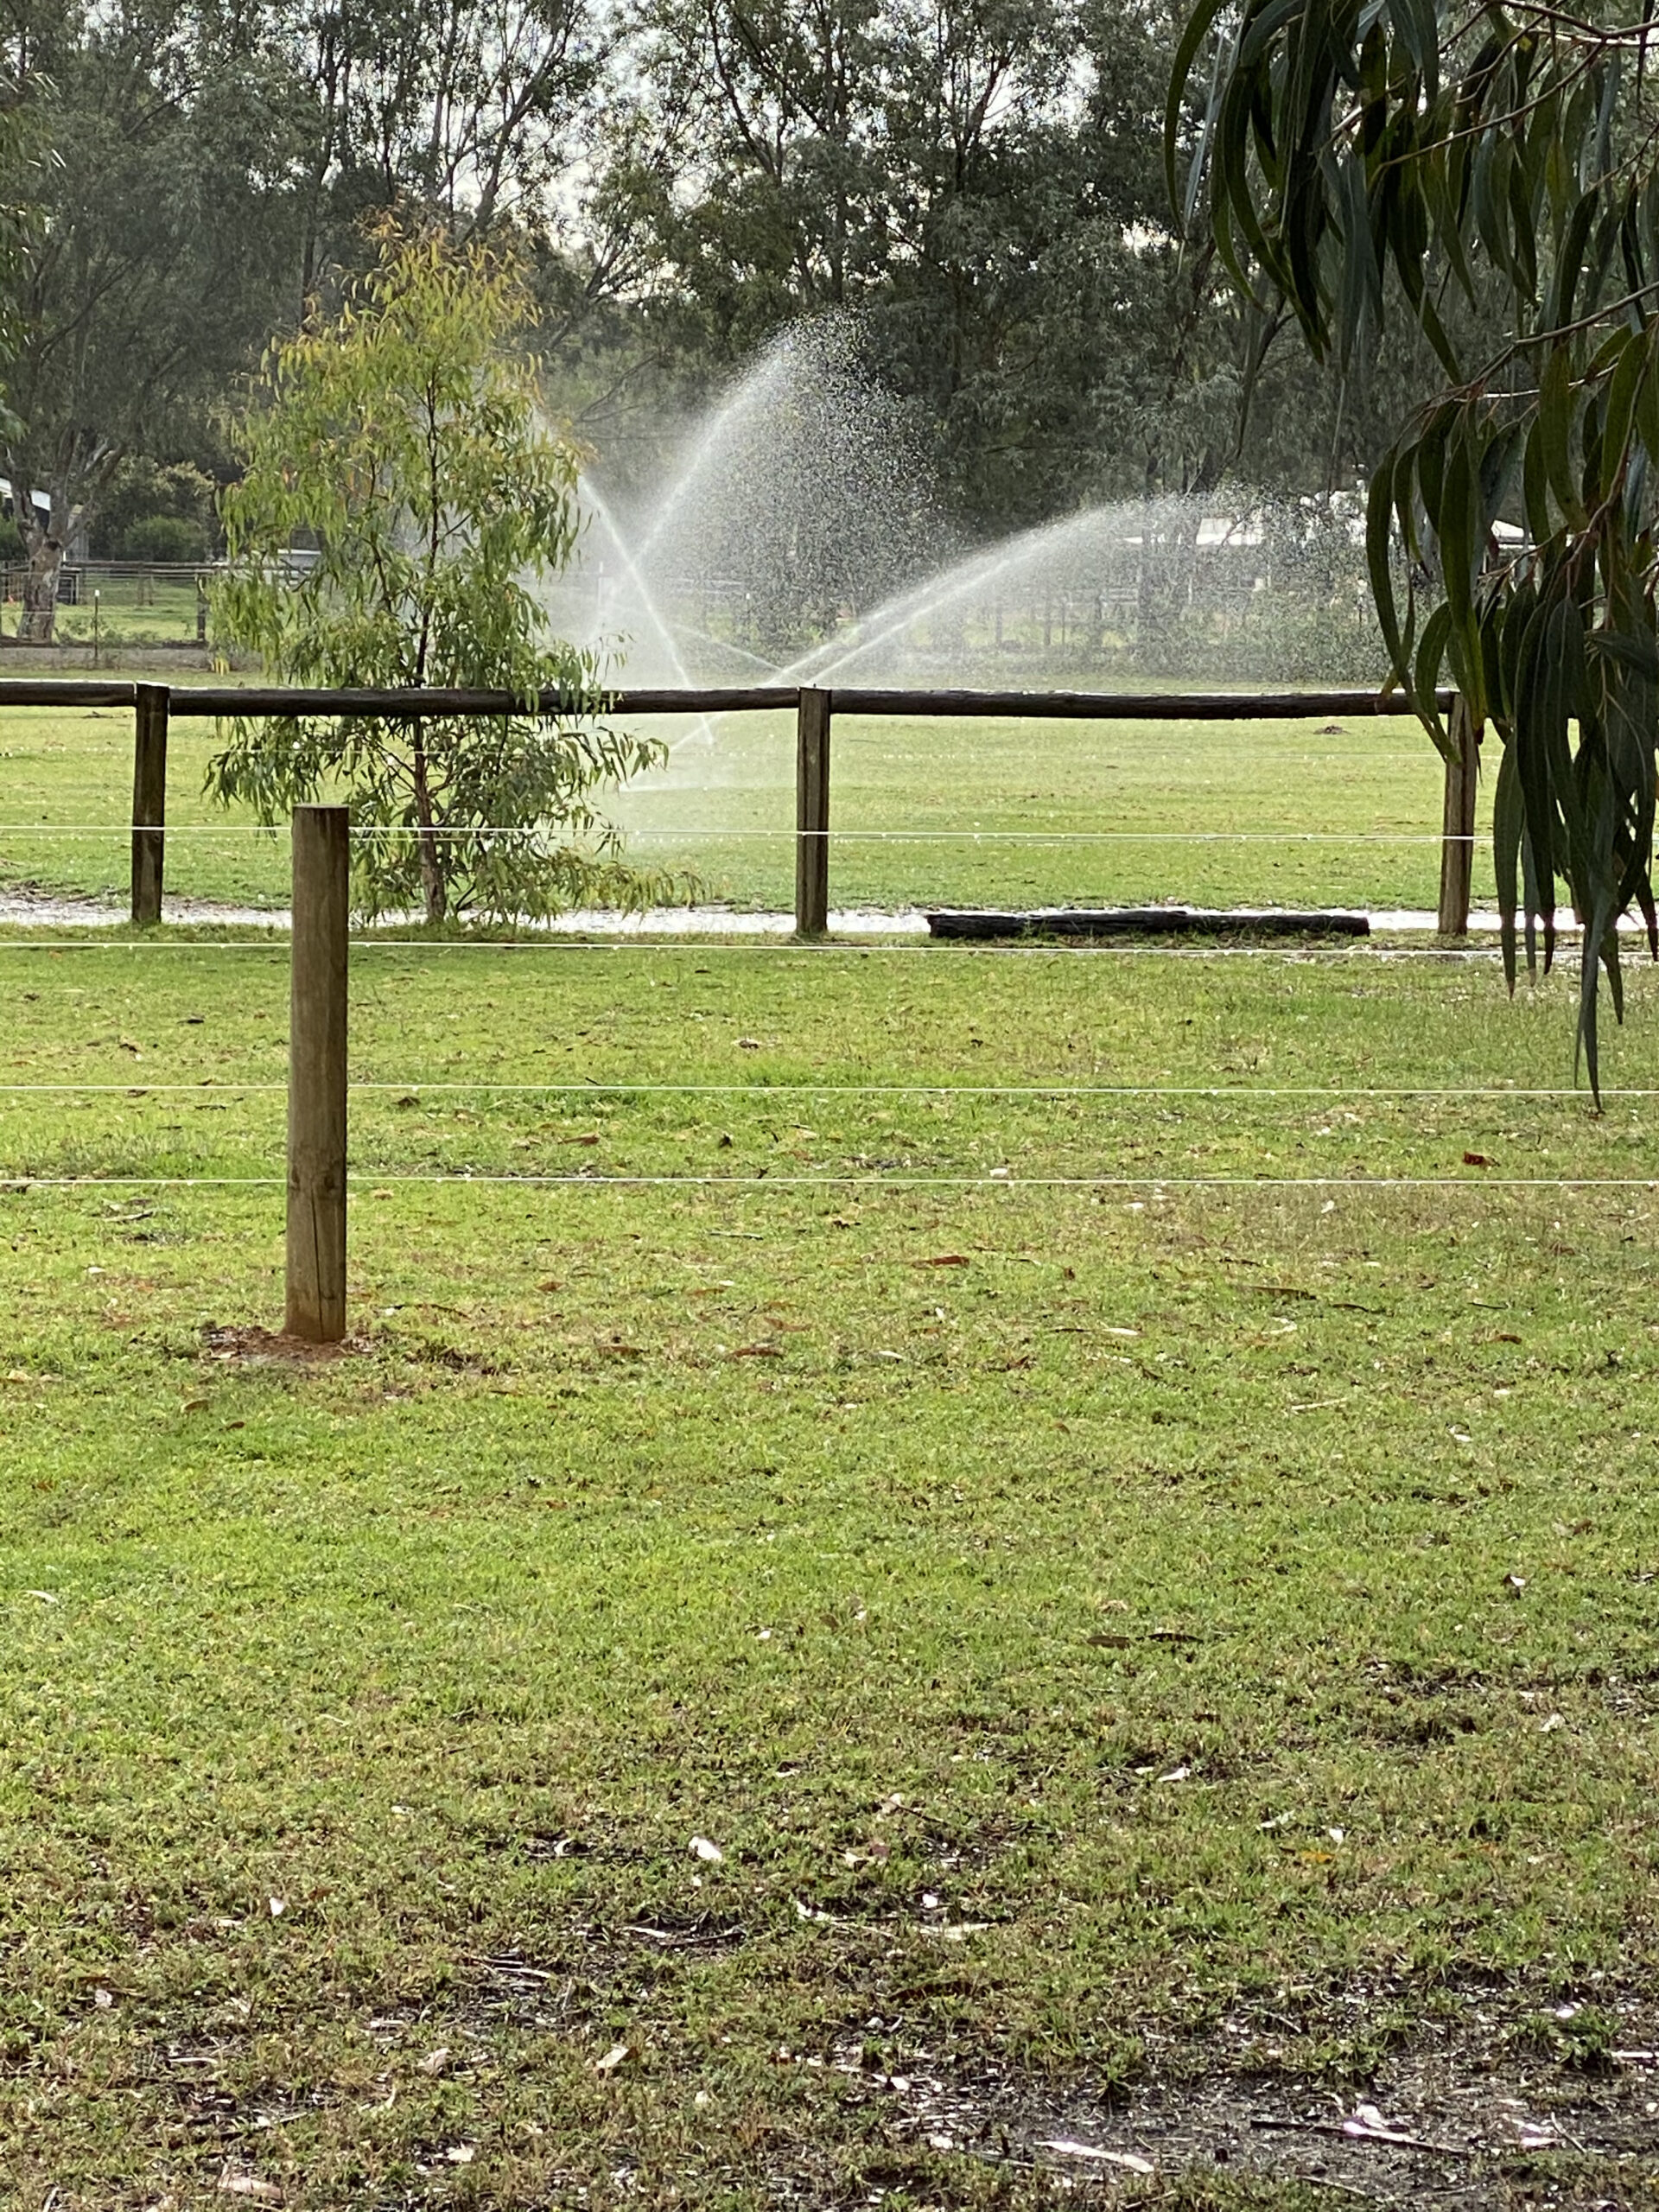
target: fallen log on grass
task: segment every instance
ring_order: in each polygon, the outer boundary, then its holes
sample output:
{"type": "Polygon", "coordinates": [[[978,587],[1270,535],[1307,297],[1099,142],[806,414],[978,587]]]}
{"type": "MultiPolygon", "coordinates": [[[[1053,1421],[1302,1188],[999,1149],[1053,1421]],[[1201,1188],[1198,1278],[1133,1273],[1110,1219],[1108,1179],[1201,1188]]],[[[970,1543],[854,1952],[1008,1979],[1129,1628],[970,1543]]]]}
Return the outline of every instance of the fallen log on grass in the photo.
{"type": "Polygon", "coordinates": [[[1160,906],[1117,908],[1061,908],[1016,912],[940,909],[925,912],[930,934],[945,939],[984,940],[1024,938],[1088,938],[1190,935],[1223,937],[1368,936],[1370,926],[1367,915],[1350,911],[1220,910],[1160,906]]]}

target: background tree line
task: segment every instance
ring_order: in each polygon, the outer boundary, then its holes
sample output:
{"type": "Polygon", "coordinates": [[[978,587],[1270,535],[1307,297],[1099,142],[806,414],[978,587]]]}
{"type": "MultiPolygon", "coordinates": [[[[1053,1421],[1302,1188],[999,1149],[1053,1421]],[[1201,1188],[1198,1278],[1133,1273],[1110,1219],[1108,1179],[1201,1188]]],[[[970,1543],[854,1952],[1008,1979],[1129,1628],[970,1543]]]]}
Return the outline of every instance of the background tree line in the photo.
{"type": "Polygon", "coordinates": [[[537,295],[549,398],[617,474],[646,468],[673,424],[723,372],[789,319],[830,306],[858,310],[874,369],[907,406],[969,524],[1004,531],[1100,496],[1215,486],[1225,475],[1294,491],[1353,484],[1394,435],[1411,377],[1409,332],[1358,376],[1322,370],[1224,284],[1207,257],[1179,255],[1164,178],[1161,118],[1179,17],[1154,0],[3,0],[0,87],[0,249],[6,256],[0,456],[30,558],[35,620],[48,626],[62,549],[189,559],[208,550],[214,486],[235,472],[221,423],[264,346],[365,265],[364,219],[392,207],[512,247],[537,295]]]}

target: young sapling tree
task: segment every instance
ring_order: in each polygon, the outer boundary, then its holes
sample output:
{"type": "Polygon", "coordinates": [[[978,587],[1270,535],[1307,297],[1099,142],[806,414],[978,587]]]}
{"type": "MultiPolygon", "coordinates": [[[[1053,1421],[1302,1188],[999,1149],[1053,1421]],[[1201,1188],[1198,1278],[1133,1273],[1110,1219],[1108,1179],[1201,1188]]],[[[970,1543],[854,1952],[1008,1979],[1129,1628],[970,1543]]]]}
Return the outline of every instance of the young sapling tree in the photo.
{"type": "Polygon", "coordinates": [[[431,925],[467,914],[499,921],[537,918],[578,903],[641,905],[667,887],[629,866],[594,795],[660,760],[659,742],[604,725],[597,657],[553,638],[534,586],[569,562],[580,531],[577,448],[541,412],[536,359],[522,345],[532,315],[514,270],[485,251],[384,224],[375,265],[350,289],[340,312],[272,345],[236,435],[244,473],[219,500],[229,565],[212,590],[216,643],[257,655],[271,678],[302,687],[505,690],[524,707],[511,717],[440,713],[398,722],[368,715],[236,719],[209,769],[209,790],[274,824],[299,804],[335,795],[353,809],[354,899],[368,916],[415,907],[431,925]]]}

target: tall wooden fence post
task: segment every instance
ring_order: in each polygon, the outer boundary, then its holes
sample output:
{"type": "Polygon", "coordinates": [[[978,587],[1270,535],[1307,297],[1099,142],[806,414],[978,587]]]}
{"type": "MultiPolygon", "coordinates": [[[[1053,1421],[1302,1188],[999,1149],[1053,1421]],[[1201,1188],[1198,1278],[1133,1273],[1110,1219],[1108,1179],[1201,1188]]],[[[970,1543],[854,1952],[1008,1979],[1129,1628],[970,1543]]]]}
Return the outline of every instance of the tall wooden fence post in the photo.
{"type": "Polygon", "coordinates": [[[1441,861],[1438,927],[1442,935],[1461,937],[1468,933],[1471,892],[1479,736],[1461,695],[1452,702],[1449,729],[1455,746],[1454,756],[1446,763],[1441,861]]]}
{"type": "Polygon", "coordinates": [[[338,1342],[346,1332],[346,1075],[349,874],[348,810],[341,805],[303,805],[295,809],[292,823],[292,916],[286,1245],[286,1329],[291,1335],[315,1342],[338,1342]]]}
{"type": "Polygon", "coordinates": [[[130,868],[130,919],[135,925],[149,925],[161,921],[164,871],[167,760],[170,696],[166,685],[140,683],[135,686],[135,736],[130,868]]]}
{"type": "Polygon", "coordinates": [[[828,931],[828,900],[831,698],[827,690],[803,687],[798,695],[798,721],[796,885],[795,913],[797,934],[807,938],[820,938],[828,931]]]}

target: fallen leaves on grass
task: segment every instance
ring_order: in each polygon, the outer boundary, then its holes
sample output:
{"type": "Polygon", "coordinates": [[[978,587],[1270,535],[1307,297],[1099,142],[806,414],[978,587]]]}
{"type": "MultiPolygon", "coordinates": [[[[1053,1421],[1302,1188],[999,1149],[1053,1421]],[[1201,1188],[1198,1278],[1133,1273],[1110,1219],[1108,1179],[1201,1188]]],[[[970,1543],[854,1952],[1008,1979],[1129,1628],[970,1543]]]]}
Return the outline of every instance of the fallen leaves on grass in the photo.
{"type": "Polygon", "coordinates": [[[706,1864],[724,1864],[725,1853],[716,1844],[704,1836],[694,1834],[690,1840],[690,1848],[693,1855],[706,1864]]]}
{"type": "Polygon", "coordinates": [[[1490,1168],[1496,1164],[1492,1158],[1477,1151],[1465,1150],[1462,1156],[1463,1165],[1484,1168],[1490,1168]]]}
{"type": "Polygon", "coordinates": [[[600,2058],[594,2062],[594,2071],[601,2075],[613,2074],[630,2059],[638,2057],[637,2047],[629,2042],[624,2041],[614,2044],[600,2058]]]}
{"type": "Polygon", "coordinates": [[[954,1253],[947,1253],[917,1260],[912,1263],[918,1267],[964,1268],[970,1264],[968,1255],[954,1253]]]}

